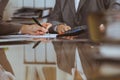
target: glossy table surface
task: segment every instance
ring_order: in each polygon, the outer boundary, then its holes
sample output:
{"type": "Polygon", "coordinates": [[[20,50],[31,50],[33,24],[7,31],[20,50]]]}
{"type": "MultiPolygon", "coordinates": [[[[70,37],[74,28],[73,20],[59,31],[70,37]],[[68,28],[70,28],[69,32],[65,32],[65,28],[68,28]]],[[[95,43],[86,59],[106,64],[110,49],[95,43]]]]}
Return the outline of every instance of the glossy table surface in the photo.
{"type": "MultiPolygon", "coordinates": [[[[113,66],[114,64],[116,70],[116,67],[120,69],[120,60],[118,59],[107,58],[101,55],[100,52],[101,54],[100,49],[100,47],[106,45],[105,43],[95,43],[93,42],[89,39],[84,39],[80,38],[77,36],[67,36],[67,37],[51,38],[27,38],[19,40],[14,40],[16,39],[10,40],[8,38],[8,42],[6,39],[0,39],[4,41],[0,41],[0,46],[5,45],[19,45],[23,44],[22,45],[26,44],[35,43],[39,41],[46,42],[50,42],[48,41],[57,43],[61,42],[74,43],[81,44],[83,48],[82,54],[84,54],[85,58],[84,56],[85,60],[90,60],[87,62],[91,65],[92,65],[93,72],[92,70],[91,72],[91,68],[89,66],[87,67],[88,73],[92,74],[90,76],[89,74],[89,79],[92,80],[112,80],[114,79],[119,80],[120,78],[119,76],[120,74],[119,72],[117,75],[108,75],[110,76],[103,75],[105,74],[100,71],[104,70],[104,64],[105,64],[109,65],[108,64],[113,66]]],[[[113,45],[112,43],[111,45],[113,45]]]]}

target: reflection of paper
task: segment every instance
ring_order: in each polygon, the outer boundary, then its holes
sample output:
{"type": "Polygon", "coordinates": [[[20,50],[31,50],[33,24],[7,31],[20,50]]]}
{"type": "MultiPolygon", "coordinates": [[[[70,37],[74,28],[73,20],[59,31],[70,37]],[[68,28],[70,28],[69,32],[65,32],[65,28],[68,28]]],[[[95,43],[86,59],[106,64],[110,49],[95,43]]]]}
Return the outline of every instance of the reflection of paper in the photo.
{"type": "Polygon", "coordinates": [[[57,34],[47,34],[43,35],[10,35],[0,36],[0,38],[56,38],[57,34]]]}
{"type": "Polygon", "coordinates": [[[30,39],[28,38],[8,38],[10,39],[7,38],[5,39],[0,39],[0,42],[8,42],[21,41],[30,41],[30,39]]]}

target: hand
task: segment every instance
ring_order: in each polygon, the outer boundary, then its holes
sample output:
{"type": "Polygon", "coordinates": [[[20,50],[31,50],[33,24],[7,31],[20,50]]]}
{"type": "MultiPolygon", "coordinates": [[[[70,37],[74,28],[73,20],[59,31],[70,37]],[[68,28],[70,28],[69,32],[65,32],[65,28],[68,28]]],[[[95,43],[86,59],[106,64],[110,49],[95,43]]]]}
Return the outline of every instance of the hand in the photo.
{"type": "Polygon", "coordinates": [[[105,28],[104,24],[101,24],[99,27],[100,32],[104,33],[105,32],[105,28]]]}
{"type": "Polygon", "coordinates": [[[21,29],[21,33],[24,34],[38,35],[42,35],[46,33],[47,31],[48,33],[48,29],[53,25],[49,23],[43,23],[42,25],[45,27],[42,27],[36,24],[30,25],[23,25],[21,29]]]}
{"type": "Polygon", "coordinates": [[[42,24],[44,27],[45,28],[48,30],[52,25],[51,23],[42,23],[42,24]]]}
{"type": "Polygon", "coordinates": [[[62,34],[66,31],[70,30],[71,28],[71,27],[63,24],[59,24],[61,25],[58,25],[56,31],[57,29],[58,34],[62,34]]]}
{"type": "MultiPolygon", "coordinates": [[[[46,28],[46,32],[44,33],[49,32],[49,30],[48,32],[49,28],[53,25],[50,23],[43,23],[40,25],[42,25],[45,30],[46,28]]],[[[41,31],[37,31],[37,34],[42,34],[41,31]]]]}

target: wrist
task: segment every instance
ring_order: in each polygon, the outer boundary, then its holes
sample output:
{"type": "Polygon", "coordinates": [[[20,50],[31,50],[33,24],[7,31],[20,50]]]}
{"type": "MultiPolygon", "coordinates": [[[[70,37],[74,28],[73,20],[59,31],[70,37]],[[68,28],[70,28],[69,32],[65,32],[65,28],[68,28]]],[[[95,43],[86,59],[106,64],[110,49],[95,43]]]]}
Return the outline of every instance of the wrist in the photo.
{"type": "Polygon", "coordinates": [[[22,25],[22,26],[19,32],[21,34],[26,34],[26,31],[29,31],[25,29],[27,28],[27,25],[22,25]]]}
{"type": "Polygon", "coordinates": [[[22,34],[24,29],[23,30],[24,26],[23,24],[18,33],[18,34],[22,34]]]}
{"type": "Polygon", "coordinates": [[[21,29],[18,33],[18,34],[22,34],[21,29]]]}

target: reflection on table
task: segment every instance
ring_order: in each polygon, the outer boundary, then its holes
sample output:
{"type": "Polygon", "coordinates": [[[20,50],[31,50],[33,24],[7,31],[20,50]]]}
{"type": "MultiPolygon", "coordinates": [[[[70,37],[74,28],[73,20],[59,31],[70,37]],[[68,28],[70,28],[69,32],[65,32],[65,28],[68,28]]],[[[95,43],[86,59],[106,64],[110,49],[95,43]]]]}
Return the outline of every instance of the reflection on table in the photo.
{"type": "MultiPolygon", "coordinates": [[[[51,38],[34,38],[31,40],[30,38],[30,42],[27,38],[27,40],[20,41],[0,42],[1,46],[5,44],[6,45],[13,45],[18,44],[19,46],[19,43],[22,44],[28,43],[26,44],[36,43],[38,41],[44,42],[45,43],[52,42],[54,46],[55,51],[57,56],[57,64],[60,69],[66,72],[71,73],[71,71],[65,69],[70,69],[76,67],[76,65],[74,63],[75,59],[76,51],[78,51],[80,58],[83,70],[83,72],[87,78],[89,80],[112,80],[114,79],[119,80],[120,78],[120,66],[119,61],[120,63],[119,56],[120,48],[119,44],[115,45],[117,44],[99,43],[95,43],[88,39],[80,39],[79,37],[75,36],[69,36],[69,37],[51,38]],[[68,64],[63,64],[66,63],[68,64]],[[109,55],[110,54],[112,55],[109,55]],[[69,66],[70,65],[72,66],[69,66]]],[[[31,69],[29,68],[25,67],[27,68],[25,69],[31,69]]],[[[78,69],[79,71],[79,68],[75,68],[78,69]]],[[[83,76],[82,77],[83,79],[83,76]]]]}

